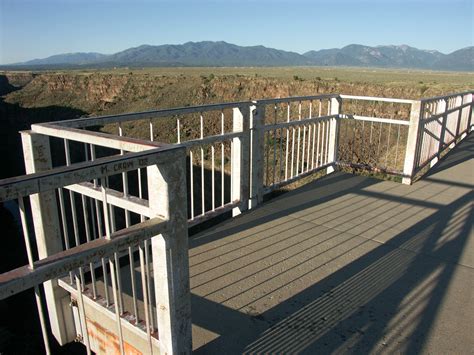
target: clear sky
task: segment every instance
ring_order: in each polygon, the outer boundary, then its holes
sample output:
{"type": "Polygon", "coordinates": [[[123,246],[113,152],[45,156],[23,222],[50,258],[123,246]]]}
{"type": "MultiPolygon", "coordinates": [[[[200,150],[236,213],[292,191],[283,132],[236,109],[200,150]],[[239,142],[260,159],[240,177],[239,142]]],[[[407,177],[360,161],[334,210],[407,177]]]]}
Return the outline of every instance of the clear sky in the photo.
{"type": "Polygon", "coordinates": [[[474,19],[473,0],[352,0],[226,0],[187,0],[17,0],[0,0],[0,63],[5,64],[70,52],[98,52],[108,54],[143,44],[180,44],[188,41],[221,40],[240,45],[260,45],[302,53],[314,49],[341,47],[353,43],[369,45],[406,44],[423,49],[437,49],[446,54],[460,48],[473,45],[474,29],[474,19]]]}

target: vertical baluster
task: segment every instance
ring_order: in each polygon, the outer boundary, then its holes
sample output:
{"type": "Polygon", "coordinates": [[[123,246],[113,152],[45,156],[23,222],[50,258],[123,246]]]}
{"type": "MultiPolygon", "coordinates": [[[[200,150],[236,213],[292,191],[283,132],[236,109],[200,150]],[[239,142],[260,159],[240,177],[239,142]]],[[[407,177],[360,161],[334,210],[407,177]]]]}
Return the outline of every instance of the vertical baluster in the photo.
{"type": "MultiPolygon", "coordinates": [[[[85,195],[81,195],[84,219],[84,225],[86,237],[86,241],[89,242],[91,241],[91,236],[89,222],[89,217],[87,209],[87,203],[85,195]]],[[[89,263],[90,272],[91,276],[92,289],[93,293],[93,298],[96,299],[97,297],[97,290],[96,286],[95,269],[93,263],[89,263]]]]}
{"type": "MultiPolygon", "coordinates": [[[[73,223],[73,227],[76,247],[80,245],[79,232],[78,224],[77,215],[74,192],[70,190],[69,192],[71,209],[73,223]]],[[[65,153],[66,161],[66,165],[69,166],[71,165],[71,160],[70,156],[69,143],[67,139],[64,139],[65,153]]],[[[81,285],[85,284],[84,283],[84,277],[83,268],[81,267],[80,266],[79,270],[81,281],[81,285]]]]}
{"type": "MultiPolygon", "coordinates": [[[[97,224],[98,237],[101,238],[103,237],[103,227],[101,209],[99,206],[99,201],[95,199],[95,210],[96,214],[97,224]]],[[[102,257],[101,262],[103,272],[104,284],[104,290],[107,308],[110,304],[108,289],[108,284],[107,269],[104,257],[103,259],[102,257]]],[[[91,144],[90,149],[91,157],[91,161],[94,161],[96,159],[96,155],[95,146],[91,144]]],[[[99,187],[98,179],[93,179],[94,187],[99,187]]]]}
{"type": "Polygon", "coordinates": [[[151,272],[150,268],[152,265],[152,263],[150,259],[150,249],[151,243],[147,240],[144,241],[145,259],[145,268],[146,272],[147,288],[149,305],[150,319],[151,332],[153,333],[155,328],[154,327],[155,323],[153,309],[152,287],[151,286],[151,272]]]}
{"type": "Polygon", "coordinates": [[[325,120],[321,121],[321,140],[320,144],[321,144],[320,154],[320,158],[319,162],[320,162],[319,166],[323,165],[324,163],[324,158],[325,136],[325,120]]]}
{"type": "MultiPolygon", "coordinates": [[[[64,241],[66,250],[70,249],[69,235],[68,231],[67,224],[65,209],[65,205],[64,200],[63,191],[62,187],[57,189],[59,199],[60,211],[62,226],[64,241]]],[[[73,282],[73,276],[72,272],[69,272],[70,279],[70,283],[72,286],[73,282]]]]}
{"type": "Polygon", "coordinates": [[[388,162],[388,158],[390,145],[390,141],[391,127],[391,123],[389,123],[388,137],[387,140],[387,148],[385,160],[385,166],[387,167],[388,162]]]}
{"type": "Polygon", "coordinates": [[[154,132],[152,120],[150,118],[149,123],[149,129],[150,137],[150,141],[154,141],[154,132]]]}
{"type": "Polygon", "coordinates": [[[189,153],[190,159],[190,200],[191,206],[190,210],[191,214],[191,220],[194,220],[194,191],[193,164],[193,153],[191,149],[189,153]]]}
{"type": "Polygon", "coordinates": [[[317,144],[316,161],[316,167],[317,169],[320,165],[319,163],[320,151],[320,143],[321,139],[320,135],[321,127],[320,128],[321,123],[319,120],[317,123],[318,128],[317,131],[317,144]]]}
{"type": "Polygon", "coordinates": [[[86,350],[88,355],[92,354],[91,353],[89,336],[87,327],[87,323],[84,304],[82,291],[84,287],[80,278],[75,275],[76,287],[76,295],[78,304],[79,314],[80,321],[82,326],[82,330],[84,342],[86,346],[86,350]]]}
{"type": "Polygon", "coordinates": [[[119,297],[118,292],[122,291],[117,291],[118,275],[119,274],[120,266],[115,267],[115,265],[113,261],[109,259],[109,265],[111,272],[111,280],[113,293],[115,313],[116,317],[116,323],[118,336],[119,340],[120,352],[123,355],[125,354],[124,344],[122,331],[121,320],[121,310],[119,304],[119,297]]]}
{"type": "MultiPolygon", "coordinates": [[[[312,155],[313,157],[314,151],[314,123],[309,123],[308,126],[309,131],[308,134],[309,138],[308,142],[307,159],[307,171],[312,170],[312,155]],[[313,154],[310,155],[310,151],[312,151],[313,153],[313,154]]],[[[313,102],[314,101],[310,100],[309,107],[309,118],[312,118],[312,112],[313,102]]]]}
{"type": "MultiPolygon", "coordinates": [[[[271,184],[275,185],[276,179],[276,145],[277,133],[277,129],[276,129],[272,132],[274,133],[273,140],[273,183],[271,184]]],[[[277,107],[275,103],[274,108],[274,124],[278,123],[277,122],[277,107]]]]}
{"type": "MultiPolygon", "coordinates": [[[[30,270],[35,270],[31,247],[25,207],[24,204],[23,197],[19,195],[18,200],[18,204],[20,213],[20,217],[27,255],[30,270]]],[[[42,306],[42,299],[38,284],[34,288],[35,294],[35,298],[38,312],[45,350],[46,354],[51,354],[45,318],[42,306]]]]}
{"type": "MultiPolygon", "coordinates": [[[[116,227],[115,208],[112,204],[108,204],[109,216],[108,223],[107,223],[110,227],[111,233],[117,232],[116,231],[116,227]]],[[[119,298],[118,296],[119,308],[121,314],[123,311],[123,295],[122,288],[121,275],[117,273],[117,283],[119,291],[119,298]]],[[[119,269],[120,265],[119,260],[118,253],[114,253],[114,257],[115,263],[119,269]]],[[[105,177],[105,182],[107,188],[109,185],[109,180],[108,176],[105,177]]],[[[113,277],[112,273],[112,269],[111,272],[111,278],[113,277]]]]}
{"type": "Polygon", "coordinates": [[[177,143],[179,144],[181,143],[180,130],[180,120],[178,116],[177,119],[177,143]]]}
{"type": "Polygon", "coordinates": [[[368,163],[372,165],[372,162],[370,161],[372,154],[372,146],[373,128],[373,121],[371,121],[370,128],[369,144],[369,148],[368,163]]]}
{"type": "MultiPolygon", "coordinates": [[[[366,149],[365,148],[366,144],[365,139],[365,121],[362,121],[361,124],[362,124],[361,135],[361,145],[360,143],[361,149],[360,154],[362,161],[362,163],[364,163],[366,159],[365,154],[366,149]]],[[[367,161],[366,163],[368,163],[367,161]]]]}
{"type": "Polygon", "coordinates": [[[382,129],[382,124],[380,121],[379,128],[379,135],[377,149],[377,157],[376,155],[377,163],[381,162],[380,161],[380,147],[381,143],[382,129]]]}
{"type": "MultiPolygon", "coordinates": [[[[230,190],[231,202],[235,202],[233,201],[232,200],[232,192],[234,187],[233,171],[234,167],[233,163],[233,159],[231,157],[230,162],[230,172],[231,170],[230,179],[230,190]]],[[[233,157],[234,155],[234,147],[233,140],[231,140],[230,143],[230,150],[231,148],[230,156],[233,157]]]]}
{"type": "MultiPolygon", "coordinates": [[[[224,142],[221,142],[221,206],[224,206],[225,202],[225,159],[224,161],[225,155],[225,151],[224,142]]],[[[224,123],[225,118],[224,113],[225,112],[221,111],[221,134],[224,135],[225,133],[225,127],[224,123]]]]}
{"type": "Polygon", "coordinates": [[[148,292],[146,276],[145,267],[144,253],[142,244],[139,244],[139,250],[140,268],[142,288],[143,299],[144,307],[146,330],[147,337],[150,349],[150,355],[153,351],[153,347],[152,344],[150,324],[150,316],[149,318],[150,312],[149,307],[148,292]]]}
{"type": "Polygon", "coordinates": [[[303,137],[302,150],[301,167],[301,172],[302,174],[305,170],[305,163],[304,165],[305,160],[306,144],[306,124],[304,124],[303,127],[303,137]]]}
{"type": "Polygon", "coordinates": [[[292,130],[292,142],[291,151],[292,149],[291,156],[291,162],[290,173],[290,177],[293,178],[294,174],[294,162],[295,144],[295,137],[296,131],[293,125],[292,130]]]}
{"type": "Polygon", "coordinates": [[[395,160],[394,164],[394,168],[397,169],[398,165],[397,166],[398,157],[399,143],[400,133],[400,129],[401,125],[398,125],[397,139],[396,146],[395,160]]]}
{"type": "MultiPolygon", "coordinates": [[[[300,175],[299,174],[299,170],[300,150],[300,143],[301,131],[301,127],[302,126],[298,125],[297,145],[297,149],[296,166],[296,176],[300,175]]],[[[302,108],[301,100],[298,105],[298,121],[301,121],[302,117],[302,116],[301,112],[302,108]]]]}
{"type": "Polygon", "coordinates": [[[325,164],[327,164],[329,160],[329,133],[330,123],[329,119],[327,120],[326,121],[326,141],[325,158],[325,164]]]}
{"type": "MultiPolygon", "coordinates": [[[[204,172],[204,150],[202,146],[200,147],[201,157],[201,211],[203,216],[205,213],[205,191],[204,187],[205,183],[204,172]]],[[[203,130],[204,121],[203,123],[203,116],[201,112],[200,115],[200,135],[201,141],[204,137],[203,130]]]]}
{"type": "Polygon", "coordinates": [[[280,153],[279,164],[279,175],[278,173],[279,178],[279,182],[283,181],[282,180],[282,176],[283,172],[282,168],[283,160],[283,145],[282,147],[283,141],[283,128],[280,128],[279,133],[280,131],[279,142],[279,149],[280,153]]]}
{"type": "MultiPolygon", "coordinates": [[[[133,308],[134,316],[138,323],[138,308],[136,294],[136,286],[134,264],[133,248],[129,245],[128,249],[129,263],[131,283],[133,308]]],[[[128,197],[129,192],[128,185],[128,176],[127,172],[123,172],[122,177],[123,191],[124,197],[128,197]]],[[[125,209],[125,224],[126,228],[131,227],[131,218],[129,210],[125,209]]],[[[120,122],[119,125],[119,136],[123,136],[123,130],[120,122]]],[[[125,152],[121,149],[120,153],[122,156],[125,152]]],[[[121,265],[116,263],[119,267],[121,265]]],[[[139,168],[138,172],[139,174],[140,170],[139,168]]],[[[140,173],[139,178],[141,179],[140,173]]]]}
{"type": "Polygon", "coordinates": [[[264,132],[263,136],[264,140],[265,158],[265,168],[264,185],[267,186],[269,185],[269,166],[270,144],[268,144],[268,138],[270,135],[271,134],[270,131],[266,131],[268,132],[264,132]]]}
{"type": "MultiPolygon", "coordinates": [[[[289,150],[289,142],[290,138],[289,131],[290,128],[289,125],[287,129],[286,127],[286,150],[285,157],[286,155],[285,162],[285,181],[288,180],[288,170],[289,150]]],[[[290,103],[288,103],[287,106],[287,122],[290,122],[290,103]]]]}
{"type": "Polygon", "coordinates": [[[211,181],[212,189],[212,209],[214,212],[215,208],[215,149],[213,144],[211,147],[211,157],[212,163],[211,161],[212,167],[212,183],[211,181]]]}

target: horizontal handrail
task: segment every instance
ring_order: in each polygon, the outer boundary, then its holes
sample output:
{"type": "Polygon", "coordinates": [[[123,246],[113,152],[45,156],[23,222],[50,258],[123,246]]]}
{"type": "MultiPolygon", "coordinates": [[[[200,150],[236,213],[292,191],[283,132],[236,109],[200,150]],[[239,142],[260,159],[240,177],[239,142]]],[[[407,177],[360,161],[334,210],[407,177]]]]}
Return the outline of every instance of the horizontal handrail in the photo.
{"type": "MultiPolygon", "coordinates": [[[[118,207],[149,218],[152,216],[150,212],[148,201],[134,196],[128,195],[126,197],[123,193],[109,188],[105,188],[105,192],[107,196],[107,203],[113,206],[118,207]]],[[[103,193],[101,188],[89,182],[85,182],[63,187],[66,189],[91,198],[97,200],[102,200],[103,196],[103,193]]]]}
{"type": "Polygon", "coordinates": [[[471,105],[471,102],[467,102],[467,103],[462,104],[459,106],[453,107],[455,108],[448,109],[440,113],[431,114],[429,117],[423,119],[424,122],[428,122],[432,121],[436,119],[444,116],[462,109],[471,105]]]}
{"type": "Polygon", "coordinates": [[[311,123],[315,123],[319,122],[326,121],[333,118],[339,118],[339,115],[327,115],[329,116],[324,116],[307,118],[303,118],[299,120],[296,120],[284,122],[273,124],[265,125],[264,128],[265,131],[273,130],[281,128],[285,128],[295,126],[299,126],[306,125],[311,123]]]}
{"type": "Polygon", "coordinates": [[[449,95],[443,95],[427,98],[423,98],[419,100],[423,103],[430,101],[436,100],[445,99],[468,94],[472,94],[474,92],[472,91],[464,91],[464,92],[448,94],[449,95]]]}
{"type": "Polygon", "coordinates": [[[234,138],[241,137],[243,134],[243,132],[234,132],[230,133],[225,133],[225,134],[209,136],[202,138],[186,141],[180,142],[182,143],[177,143],[177,145],[182,146],[189,148],[197,146],[210,145],[210,144],[224,142],[234,138]]]}
{"type": "Polygon", "coordinates": [[[34,262],[34,268],[25,266],[0,274],[0,300],[4,299],[18,293],[33,287],[47,281],[64,275],[84,265],[91,263],[101,262],[102,258],[111,256],[115,253],[126,251],[131,246],[137,246],[142,242],[150,239],[158,234],[165,233],[168,227],[166,221],[158,217],[154,218],[121,230],[111,234],[111,238],[107,239],[103,238],[94,240],[52,255],[38,261],[34,262]]]}
{"type": "Polygon", "coordinates": [[[410,122],[409,121],[386,118],[373,117],[356,115],[343,114],[339,114],[339,118],[348,119],[352,119],[356,120],[373,122],[384,123],[392,124],[403,125],[409,126],[410,122]]]}
{"type": "Polygon", "coordinates": [[[301,96],[297,96],[284,98],[264,99],[263,99],[252,101],[253,104],[258,104],[265,105],[279,103],[296,102],[300,101],[317,100],[321,100],[325,99],[336,98],[340,96],[339,94],[321,94],[323,95],[301,96]]]}
{"type": "Polygon", "coordinates": [[[374,101],[385,102],[392,103],[411,104],[417,100],[402,99],[392,98],[387,98],[375,97],[365,96],[345,95],[341,95],[339,96],[343,99],[355,100],[374,101]]]}
{"type": "Polygon", "coordinates": [[[158,153],[182,148],[178,146],[167,146],[160,148],[154,149],[142,152],[126,154],[126,155],[101,158],[94,160],[56,168],[46,171],[10,178],[0,180],[0,203],[9,200],[55,189],[70,185],[121,173],[153,165],[166,163],[170,158],[163,154],[158,153]]]}
{"type": "Polygon", "coordinates": [[[148,140],[144,140],[133,138],[120,136],[99,132],[88,131],[80,129],[68,127],[63,127],[53,124],[34,124],[31,127],[34,132],[57,138],[61,138],[78,142],[92,144],[124,151],[133,152],[138,152],[155,148],[163,147],[162,143],[155,142],[148,140]]]}
{"type": "Polygon", "coordinates": [[[114,115],[81,118],[56,122],[50,122],[49,124],[59,125],[65,127],[83,128],[93,126],[136,120],[151,118],[157,118],[195,113],[202,113],[212,111],[216,111],[231,108],[248,106],[252,102],[248,101],[239,101],[241,102],[236,102],[213,104],[197,106],[172,108],[139,112],[114,115]]]}

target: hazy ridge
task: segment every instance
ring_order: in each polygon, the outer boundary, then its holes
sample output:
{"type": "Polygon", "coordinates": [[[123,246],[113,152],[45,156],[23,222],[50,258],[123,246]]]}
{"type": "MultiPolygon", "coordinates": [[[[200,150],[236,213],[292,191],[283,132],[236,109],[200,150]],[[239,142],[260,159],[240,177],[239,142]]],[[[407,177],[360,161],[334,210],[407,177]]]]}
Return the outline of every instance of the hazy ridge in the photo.
{"type": "Polygon", "coordinates": [[[35,59],[24,62],[0,66],[5,69],[13,68],[44,67],[48,68],[69,67],[104,68],[128,66],[132,67],[173,66],[236,66],[240,67],[249,66],[341,66],[364,67],[402,68],[441,70],[474,71],[474,46],[463,48],[446,55],[436,50],[423,50],[405,45],[396,46],[390,45],[372,47],[356,44],[352,44],[342,48],[326,49],[307,52],[303,54],[260,46],[240,46],[221,41],[219,42],[204,41],[202,42],[189,42],[179,45],[143,45],[108,55],[97,53],[71,53],[54,55],[43,59],[35,59]]]}

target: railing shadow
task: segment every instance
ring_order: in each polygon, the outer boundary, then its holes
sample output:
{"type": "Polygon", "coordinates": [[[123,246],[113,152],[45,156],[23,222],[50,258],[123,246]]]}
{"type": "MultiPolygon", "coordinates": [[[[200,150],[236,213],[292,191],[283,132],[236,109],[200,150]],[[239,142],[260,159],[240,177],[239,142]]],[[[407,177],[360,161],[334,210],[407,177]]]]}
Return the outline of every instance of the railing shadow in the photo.
{"type": "Polygon", "coordinates": [[[474,133],[470,132],[463,140],[461,146],[460,143],[456,147],[445,154],[434,167],[429,170],[427,174],[423,178],[423,180],[430,180],[430,177],[440,172],[448,169],[461,163],[473,158],[474,152],[474,133]]]}
{"type": "MultiPolygon", "coordinates": [[[[397,203],[397,196],[392,193],[401,188],[411,189],[395,183],[382,183],[374,179],[336,174],[298,189],[295,194],[302,204],[285,204],[285,196],[281,197],[280,210],[265,207],[217,227],[213,231],[191,239],[191,261],[193,322],[203,331],[213,333],[212,340],[198,347],[195,353],[334,353],[395,352],[418,353],[423,350],[451,283],[458,263],[464,262],[465,247],[471,232],[474,213],[472,202],[474,195],[470,183],[458,185],[463,190],[445,203],[408,197],[409,193],[398,200],[400,205],[419,210],[430,207],[433,212],[409,227],[397,226],[387,243],[377,243],[355,229],[364,225],[355,216],[347,229],[334,224],[334,229],[321,230],[316,224],[313,230],[302,230],[281,219],[294,214],[304,223],[307,219],[301,212],[342,197],[327,214],[349,215],[365,204],[377,220],[370,226],[384,228],[391,215],[384,209],[384,205],[397,203]],[[244,233],[243,237],[220,244],[212,250],[203,249],[205,245],[237,233],[244,233]],[[290,286],[302,289],[276,303],[269,298],[282,293],[290,286]],[[285,257],[276,263],[282,268],[274,274],[275,268],[269,259],[278,253],[284,253],[285,257]],[[318,188],[317,198],[308,197],[310,191],[318,188]],[[259,282],[259,273],[266,273],[269,277],[259,282]],[[309,280],[310,275],[316,282],[295,286],[309,280]],[[257,228],[257,232],[244,234],[251,228],[257,228]],[[221,286],[212,286],[214,282],[221,282],[221,286]],[[209,277],[199,281],[207,272],[209,277]],[[255,251],[255,259],[248,258],[255,251]],[[378,191],[368,193],[367,188],[378,191]],[[276,239],[279,232],[283,239],[276,239]]],[[[449,181],[439,181],[435,175],[472,158],[473,139],[472,135],[443,158],[425,181],[450,185],[449,181]]],[[[414,192],[423,190],[423,184],[414,185],[414,192]]],[[[437,191],[429,196],[438,197],[437,191]]]]}

